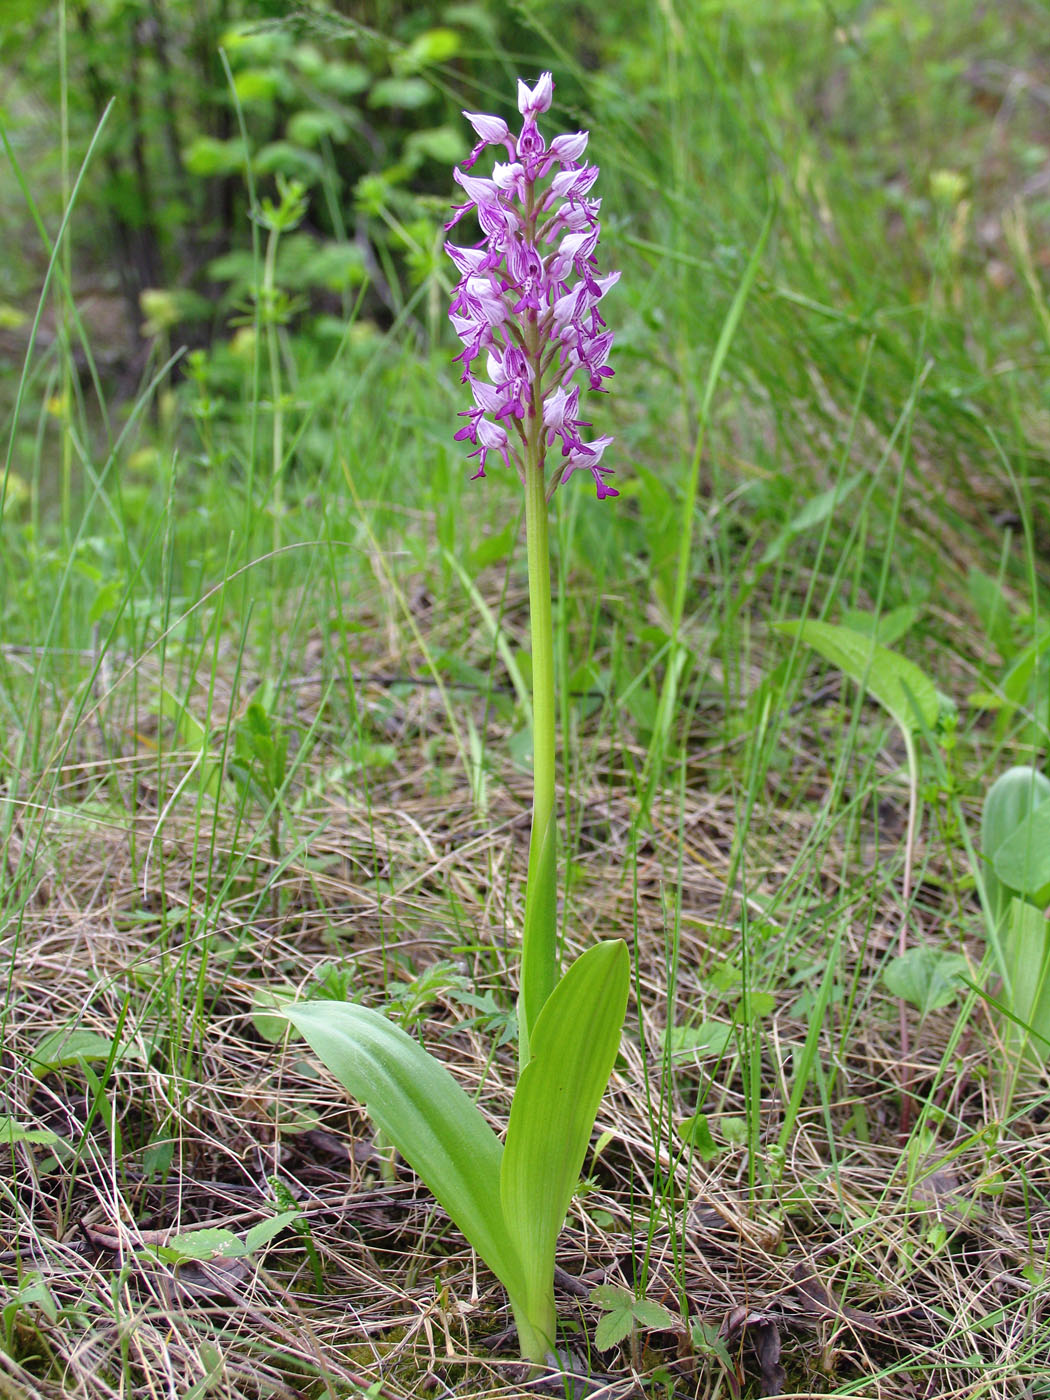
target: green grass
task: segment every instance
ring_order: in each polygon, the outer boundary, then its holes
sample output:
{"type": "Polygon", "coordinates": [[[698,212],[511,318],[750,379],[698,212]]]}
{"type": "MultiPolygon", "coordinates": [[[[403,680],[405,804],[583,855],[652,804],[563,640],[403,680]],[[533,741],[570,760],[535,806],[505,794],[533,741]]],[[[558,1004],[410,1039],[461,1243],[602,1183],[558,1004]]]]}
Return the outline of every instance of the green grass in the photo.
{"type": "MultiPolygon", "coordinates": [[[[583,1286],[558,1290],[567,1341],[618,1394],[701,1395],[763,1393],[760,1328],[776,1329],[786,1393],[873,1396],[1038,1394],[1049,1351],[1045,1071],[1004,1095],[994,979],[969,857],[984,788],[1009,763],[1047,760],[1046,661],[1025,656],[1045,628],[1050,439],[1046,165],[1043,7],[898,4],[868,7],[656,5],[637,23],[613,8],[589,13],[597,67],[563,47],[556,11],[520,12],[532,54],[578,91],[602,174],[604,263],[624,270],[608,307],[618,340],[611,394],[591,401],[597,430],[614,432],[619,500],[598,505],[575,483],[554,497],[555,637],[563,745],[564,950],[619,934],[630,941],[637,967],[623,1050],[558,1260],[583,1286]],[[958,707],[956,727],[918,737],[921,818],[907,896],[905,746],[886,712],[773,624],[799,616],[879,625],[958,707]],[[897,1001],[883,981],[903,924],[909,946],[965,953],[974,990],[923,1016],[907,1007],[905,1069],[897,1001]],[[603,1282],[640,1289],[687,1321],[597,1353],[592,1287],[603,1282]]],[[[11,349],[3,385],[6,500],[0,568],[0,952],[4,971],[1,1111],[37,1137],[0,1147],[0,1394],[419,1395],[424,1376],[471,1396],[518,1393],[500,1290],[339,1091],[267,1015],[273,994],[342,995],[395,1006],[502,1122],[516,1056],[502,1038],[515,997],[528,825],[527,618],[519,492],[497,472],[475,484],[451,436],[462,397],[449,338],[425,310],[445,288],[404,283],[403,314],[380,325],[362,304],[329,339],[307,319],[215,345],[205,366],[172,376],[161,338],[130,399],[107,374],[77,305],[77,156],[67,221],[9,147],[4,219],[52,265],[44,326],[23,363],[11,349]],[[161,1242],[205,1226],[245,1235],[296,1201],[300,1218],[241,1259],[192,1261],[161,1242]],[[270,782],[246,745],[251,701],[270,742],[287,739],[286,769],[270,782]],[[55,1047],[60,1027],[96,1037],[55,1047]]]]}

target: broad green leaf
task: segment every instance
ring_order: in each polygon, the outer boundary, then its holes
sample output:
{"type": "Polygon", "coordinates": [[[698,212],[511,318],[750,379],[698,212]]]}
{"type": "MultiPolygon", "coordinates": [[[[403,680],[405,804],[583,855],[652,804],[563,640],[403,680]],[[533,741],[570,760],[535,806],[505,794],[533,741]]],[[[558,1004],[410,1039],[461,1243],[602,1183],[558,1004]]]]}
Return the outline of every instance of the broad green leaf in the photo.
{"type": "Polygon", "coordinates": [[[623,1307],[632,1307],[635,1300],[632,1292],[621,1285],[609,1284],[601,1284],[593,1288],[589,1295],[590,1301],[607,1311],[623,1307]]]}
{"type": "Polygon", "coordinates": [[[276,140],[262,147],[253,158],[252,167],[256,174],[267,175],[278,174],[294,178],[309,185],[321,181],[326,173],[323,161],[316,153],[299,147],[288,141],[276,140]]]}
{"type": "Polygon", "coordinates": [[[983,805],[981,823],[981,842],[983,854],[989,859],[993,859],[1006,840],[1010,838],[1035,808],[1050,800],[1050,779],[1031,766],[1022,765],[1010,768],[1000,775],[988,790],[983,805]]]}
{"type": "Polygon", "coordinates": [[[192,175],[205,178],[238,173],[243,169],[245,162],[244,147],[240,141],[224,141],[208,136],[201,136],[192,141],[183,151],[183,163],[187,171],[192,175]]]}
{"type": "Polygon", "coordinates": [[[431,65],[446,62],[458,53],[461,45],[460,34],[454,30],[442,27],[429,29],[422,32],[405,48],[394,55],[392,66],[395,72],[400,75],[414,74],[431,65]]]}
{"type": "Polygon", "coordinates": [[[776,998],[774,994],[768,991],[756,990],[751,992],[746,999],[742,997],[734,1007],[733,1018],[735,1024],[753,1024],[772,1013],[776,1005],[776,998]]]}
{"type": "MultiPolygon", "coordinates": [[[[1016,766],[1007,770],[997,778],[986,794],[981,817],[981,852],[987,863],[984,868],[984,882],[990,910],[996,927],[1000,924],[1008,908],[1011,894],[994,869],[993,862],[999,851],[1022,825],[1033,810],[1050,799],[1050,780],[1032,766],[1016,766]]],[[[1014,893],[1021,893],[1020,886],[1013,886],[1014,893]]]]}
{"type": "Polygon", "coordinates": [[[425,158],[447,166],[458,163],[469,149],[459,129],[443,125],[411,133],[405,142],[404,150],[405,158],[413,164],[425,158]]]}
{"type": "Polygon", "coordinates": [[[962,956],[926,946],[918,946],[889,961],[883,975],[886,986],[896,996],[908,1002],[924,1015],[933,1010],[947,1007],[964,986],[968,970],[967,960],[962,956]]]}
{"type": "Polygon", "coordinates": [[[701,1356],[715,1356],[729,1375],[735,1374],[736,1362],[722,1338],[719,1325],[715,1323],[709,1323],[700,1318],[695,1318],[691,1324],[690,1331],[694,1347],[701,1356]]]}
{"type": "Polygon", "coordinates": [[[726,1116],[721,1118],[719,1124],[720,1134],[729,1145],[742,1146],[746,1144],[748,1139],[748,1124],[746,1119],[738,1116],[726,1116]]]}
{"type": "Polygon", "coordinates": [[[294,989],[290,987],[283,993],[264,987],[257,987],[253,994],[251,1010],[251,1020],[253,1027],[262,1038],[271,1044],[280,1043],[288,1032],[285,1010],[294,994],[294,989]]]}
{"type": "Polygon", "coordinates": [[[609,1349],[628,1337],[637,1326],[650,1329],[672,1327],[675,1318],[663,1305],[643,1297],[638,1298],[628,1289],[615,1285],[601,1285],[590,1291],[590,1300],[602,1308],[604,1313],[595,1331],[595,1345],[600,1351],[609,1349]]]}
{"type": "Polygon", "coordinates": [[[855,630],[815,620],[794,620],[774,624],[775,629],[787,636],[796,636],[841,670],[883,706],[903,729],[912,733],[921,724],[930,729],[936,725],[940,709],[940,701],[935,686],[914,663],[876,642],[873,638],[855,630]]]}
{"type": "Polygon", "coordinates": [[[286,1012],[292,1023],[349,1093],[364,1105],[375,1124],[420,1177],[484,1261],[515,1297],[521,1292],[521,1265],[504,1221],[500,1195],[501,1144],[481,1114],[447,1070],[406,1033],[375,1010],[350,1003],[315,1001],[298,1004],[286,1012]]]}
{"type": "Polygon", "coordinates": [[[289,1210],[269,1217],[250,1229],[243,1239],[228,1229],[217,1227],[206,1227],[189,1231],[172,1237],[159,1249],[162,1257],[176,1262],[181,1259],[240,1258],[259,1250],[271,1241],[275,1236],[301,1216],[300,1210],[289,1210]]]}
{"type": "Polygon", "coordinates": [[[431,87],[425,80],[415,77],[400,78],[392,77],[379,80],[373,85],[369,94],[368,105],[373,108],[388,107],[403,110],[414,110],[428,103],[434,95],[431,87]]]}
{"type": "Polygon", "coordinates": [[[843,625],[872,638],[890,648],[911,629],[919,615],[919,609],[915,605],[906,604],[878,615],[855,609],[847,609],[843,615],[843,625]]]}
{"type": "Polygon", "coordinates": [[[318,76],[318,82],[323,89],[341,98],[353,97],[367,88],[370,81],[369,72],[363,65],[339,60],[328,60],[318,76]]]}
{"type": "Polygon", "coordinates": [[[500,1188],[506,1224],[523,1267],[527,1306],[531,1316],[542,1316],[544,1300],[551,1291],[556,1243],[578,1181],[591,1131],[618,1049],[629,988],[629,955],[622,939],[598,943],[578,958],[551,993],[534,1025],[530,1041],[531,1058],[521,1074],[512,1105],[503,1158],[500,1188]]]}
{"type": "Polygon", "coordinates": [[[1050,800],[1045,800],[1032,808],[1000,845],[996,848],[992,859],[995,876],[1009,890],[1027,899],[1042,909],[1050,902],[1050,800]]]}
{"type": "Polygon", "coordinates": [[[594,1344],[598,1350],[607,1350],[617,1345],[631,1335],[634,1328],[633,1298],[628,1295],[629,1301],[608,1306],[608,1310],[603,1313],[595,1329],[594,1344]]]}
{"type": "Polygon", "coordinates": [[[706,1116],[701,1113],[696,1113],[680,1122],[677,1131],[682,1142],[691,1146],[703,1162],[711,1162],[719,1156],[722,1150],[714,1141],[706,1116]]]}
{"type": "Polygon", "coordinates": [[[267,103],[276,98],[284,85],[283,75],[277,68],[246,68],[237,73],[234,80],[234,90],[238,101],[246,105],[256,102],[267,103]]]}
{"type": "Polygon", "coordinates": [[[301,1217],[302,1212],[296,1208],[281,1212],[258,1223],[246,1233],[244,1244],[246,1253],[252,1253],[264,1247],[282,1231],[301,1217]]]}

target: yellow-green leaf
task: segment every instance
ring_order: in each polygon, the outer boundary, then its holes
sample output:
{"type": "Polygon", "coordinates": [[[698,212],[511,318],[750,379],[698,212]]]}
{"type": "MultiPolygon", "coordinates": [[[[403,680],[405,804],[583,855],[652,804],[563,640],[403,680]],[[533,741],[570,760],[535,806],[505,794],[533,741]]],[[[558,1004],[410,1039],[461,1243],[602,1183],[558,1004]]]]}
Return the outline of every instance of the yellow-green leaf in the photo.
{"type": "Polygon", "coordinates": [[[774,624],[775,629],[784,635],[797,637],[846,674],[887,710],[902,729],[912,732],[921,726],[934,728],[940,711],[940,700],[935,686],[915,664],[862,632],[816,620],[792,620],[774,624]]]}
{"type": "Polygon", "coordinates": [[[402,1030],[374,1009],[343,1002],[311,1001],[287,1009],[288,1018],[349,1093],[364,1105],[374,1123],[424,1182],[474,1248],[514,1297],[520,1292],[520,1263],[503,1219],[499,1181],[503,1147],[483,1116],[445,1067],[402,1030]]]}
{"type": "Polygon", "coordinates": [[[524,1270],[525,1296],[531,1317],[543,1317],[545,1299],[552,1287],[555,1245],[579,1177],[595,1118],[618,1049],[629,987],[629,955],[622,939],[599,943],[579,957],[550,994],[533,1027],[530,1043],[531,1058],[521,1074],[512,1105],[501,1172],[501,1194],[507,1226],[524,1270]]]}

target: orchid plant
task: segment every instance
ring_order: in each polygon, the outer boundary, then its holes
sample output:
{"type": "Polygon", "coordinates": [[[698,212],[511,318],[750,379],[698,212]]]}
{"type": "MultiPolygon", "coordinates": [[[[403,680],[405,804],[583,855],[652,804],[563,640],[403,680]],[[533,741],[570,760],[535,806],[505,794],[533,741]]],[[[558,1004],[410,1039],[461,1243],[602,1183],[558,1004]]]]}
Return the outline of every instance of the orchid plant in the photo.
{"type": "Polygon", "coordinates": [[[617,1053],[629,988],[629,956],[622,939],[598,942],[582,954],[559,980],[557,950],[555,701],[548,529],[548,500],[577,471],[589,472],[600,499],[617,496],[602,458],[611,438],[584,440],[579,381],[602,391],[612,342],[598,305],[620,274],[598,275],[599,200],[590,197],[599,169],[584,162],[588,133],[559,134],[547,146],[536,120],[552,106],[553,76],[544,72],[534,87],[517,84],[522,127],[516,137],[500,116],[465,113],[479,140],[454,177],[466,195],[447,228],[474,214],[483,236],[474,246],[445,245],[459,273],[449,315],[464,348],[457,357],[474,400],[455,439],[470,443],[478,478],[494,460],[516,470],[524,490],[532,640],[534,785],[518,1007],[519,1072],[504,1143],[445,1067],[399,1027],[374,1009],[345,1002],[311,1001],[287,1009],[291,1022],[426,1184],[507,1291],[524,1359],[540,1363],[554,1350],[556,1323],[553,1283],[556,1242],[576,1187],[599,1105],[617,1053]],[[487,178],[468,173],[488,146],[507,153],[487,178]],[[548,465],[556,442],[562,460],[548,465]]]}

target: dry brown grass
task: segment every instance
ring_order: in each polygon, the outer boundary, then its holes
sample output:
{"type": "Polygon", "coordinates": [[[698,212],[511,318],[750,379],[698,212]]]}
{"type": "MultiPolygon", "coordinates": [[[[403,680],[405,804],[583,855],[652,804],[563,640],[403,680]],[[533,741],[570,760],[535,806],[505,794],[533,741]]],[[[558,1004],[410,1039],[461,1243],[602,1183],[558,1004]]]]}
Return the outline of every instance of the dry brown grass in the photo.
{"type": "MultiPolygon", "coordinates": [[[[259,851],[237,868],[256,823],[217,822],[186,793],[171,803],[177,757],[162,797],[140,727],[120,722],[119,682],[101,710],[103,734],[124,734],[128,752],[102,764],[91,724],[51,795],[39,780],[5,856],[22,908],[0,937],[7,978],[2,1112],[73,1145],[60,1161],[43,1145],[0,1147],[0,1276],[5,1294],[0,1392],[4,1397],[311,1396],[517,1396],[544,1386],[521,1375],[502,1292],[412,1176],[373,1143],[368,1120],[296,1045],[272,1045],[253,1018],[261,989],[304,991],[326,966],[342,969],[353,995],[379,999],[446,959],[473,990],[512,1006],[527,834],[528,777],[502,758],[505,736],[490,724],[487,814],[479,813],[433,688],[408,686],[384,712],[398,761],[369,775],[324,782],[336,737],[323,726],[295,784],[304,799],[283,839],[293,858],[275,875],[259,851]],[[211,1225],[242,1232],[276,1210],[273,1176],[296,1196],[321,1277],[294,1227],[249,1259],[167,1263],[150,1250],[173,1234],[211,1225]],[[100,1084],[101,1062],[34,1075],[30,1055],[46,1032],[72,1021],[132,1047],[100,1084]],[[158,1169],[157,1144],[167,1142],[171,1166],[158,1169]]],[[[576,847],[567,924],[572,948],[617,930],[635,941],[638,965],[622,1056],[597,1122],[607,1140],[561,1238],[558,1306],[594,1397],[764,1395],[859,1395],[869,1400],[1046,1395],[1050,1340],[1046,1277],[1050,1232],[1046,1079],[1025,1082],[1005,1123],[993,1029],[979,1001],[959,1033],[956,1007],[912,1023],[910,1087],[922,1120],[909,1146],[898,1141],[901,1068],[895,1006],[878,975],[897,930],[903,793],[890,784],[854,828],[770,795],[754,817],[737,867],[739,802],[696,784],[660,800],[631,865],[632,798],[620,745],[598,737],[565,795],[576,847]],[[775,1007],[719,1061],[699,1054],[664,1060],[666,1021],[726,1017],[731,994],[711,979],[738,952],[747,922],[757,987],[773,986],[775,1007]],[[588,1346],[599,1313],[587,1296],[596,1283],[644,1284],[647,1295],[720,1333],[732,1371],[692,1346],[683,1327],[601,1355],[588,1346]],[[839,937],[839,988],[819,1032],[818,1069],[781,1160],[775,1146],[809,1021],[798,995],[820,983],[831,937],[839,937]],[[675,1130],[700,1099],[722,1151],[707,1163],[685,1151],[675,1130]],[[753,1095],[754,1153],[734,1135],[753,1095]],[[677,977],[667,976],[679,900],[677,977]]],[[[498,1124],[506,1120],[515,1057],[446,985],[426,1007],[420,1031],[498,1124]]],[[[937,884],[947,865],[930,822],[923,831],[916,922],[953,945],[970,933],[964,905],[937,884]]],[[[781,770],[786,791],[822,787],[828,712],[818,704],[791,721],[798,748],[781,770]]],[[[382,630],[375,635],[375,675],[411,669],[382,630]]],[[[700,711],[693,749],[709,770],[720,750],[700,711]]],[[[305,683],[292,690],[299,721],[315,719],[321,689],[305,683]]],[[[390,685],[358,686],[364,709],[390,685]]]]}

